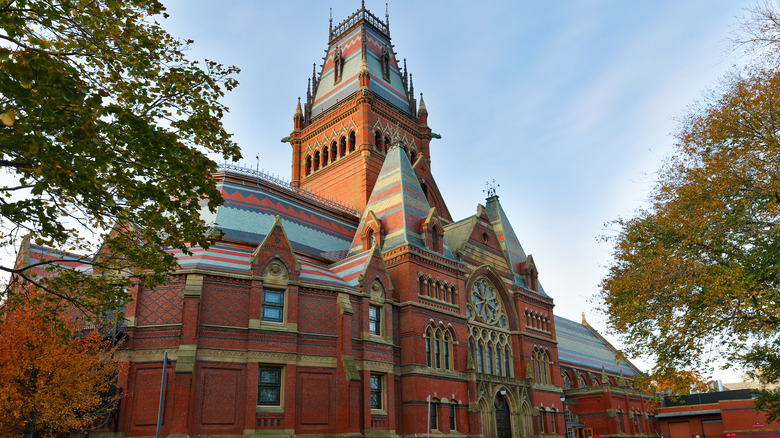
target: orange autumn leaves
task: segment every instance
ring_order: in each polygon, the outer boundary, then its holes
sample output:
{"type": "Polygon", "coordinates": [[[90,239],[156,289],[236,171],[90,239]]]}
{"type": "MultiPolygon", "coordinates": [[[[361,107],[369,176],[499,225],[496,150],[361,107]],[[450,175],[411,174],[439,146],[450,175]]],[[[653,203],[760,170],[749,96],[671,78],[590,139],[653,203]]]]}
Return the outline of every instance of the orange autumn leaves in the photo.
{"type": "Polygon", "coordinates": [[[87,333],[78,333],[74,324],[63,330],[51,316],[50,310],[26,303],[0,313],[0,401],[0,436],[50,436],[57,432],[81,431],[90,428],[113,402],[112,396],[107,396],[115,382],[119,364],[111,358],[112,351],[106,344],[106,340],[94,330],[87,333]]]}

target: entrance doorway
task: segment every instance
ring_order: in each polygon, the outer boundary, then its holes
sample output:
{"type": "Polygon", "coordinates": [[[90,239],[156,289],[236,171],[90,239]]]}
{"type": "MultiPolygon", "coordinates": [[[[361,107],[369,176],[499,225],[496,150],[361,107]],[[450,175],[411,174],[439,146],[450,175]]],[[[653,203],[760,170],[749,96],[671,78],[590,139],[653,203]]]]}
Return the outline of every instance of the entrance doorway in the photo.
{"type": "Polygon", "coordinates": [[[496,432],[498,438],[512,438],[512,432],[509,406],[506,397],[500,393],[497,393],[495,400],[496,424],[496,432]]]}

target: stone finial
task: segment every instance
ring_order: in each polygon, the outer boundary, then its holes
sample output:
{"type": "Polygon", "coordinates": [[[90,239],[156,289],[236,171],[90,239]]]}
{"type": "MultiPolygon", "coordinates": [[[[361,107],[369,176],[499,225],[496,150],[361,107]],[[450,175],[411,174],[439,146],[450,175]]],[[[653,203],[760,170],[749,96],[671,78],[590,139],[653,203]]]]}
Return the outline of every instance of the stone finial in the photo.
{"type": "Polygon", "coordinates": [[[585,314],[586,313],[582,312],[582,320],[581,324],[583,325],[587,325],[588,324],[586,320],[585,314]]]}

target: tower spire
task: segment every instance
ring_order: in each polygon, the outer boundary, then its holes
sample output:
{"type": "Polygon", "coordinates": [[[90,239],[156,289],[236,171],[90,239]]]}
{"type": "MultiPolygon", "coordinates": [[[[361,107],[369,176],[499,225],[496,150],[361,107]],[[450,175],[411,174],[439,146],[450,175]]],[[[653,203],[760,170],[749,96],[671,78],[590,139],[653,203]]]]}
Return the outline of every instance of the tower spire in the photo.
{"type": "Polygon", "coordinates": [[[328,40],[330,41],[333,37],[333,23],[332,8],[330,8],[329,21],[329,36],[328,40]]]}
{"type": "Polygon", "coordinates": [[[389,23],[389,10],[388,3],[386,3],[386,26],[386,30],[388,37],[390,36],[389,23]]]}

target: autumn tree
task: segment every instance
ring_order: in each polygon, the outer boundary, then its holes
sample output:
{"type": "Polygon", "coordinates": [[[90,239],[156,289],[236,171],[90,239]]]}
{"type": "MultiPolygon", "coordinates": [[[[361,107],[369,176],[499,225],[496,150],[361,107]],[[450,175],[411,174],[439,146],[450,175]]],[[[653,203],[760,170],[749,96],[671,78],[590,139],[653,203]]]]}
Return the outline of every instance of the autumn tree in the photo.
{"type": "MultiPolygon", "coordinates": [[[[210,61],[196,62],[184,56],[190,42],[172,38],[157,22],[165,17],[163,4],[156,0],[0,0],[0,163],[4,181],[0,191],[0,246],[18,245],[22,236],[30,236],[33,243],[55,249],[60,254],[79,254],[92,270],[61,269],[64,257],[35,260],[24,266],[0,265],[12,279],[36,285],[52,300],[66,299],[93,313],[122,307],[126,299],[125,288],[134,281],[142,281],[151,287],[163,281],[177,264],[169,249],[187,251],[192,245],[208,247],[212,228],[200,216],[201,211],[213,211],[223,201],[210,176],[217,168],[210,155],[235,160],[241,155],[220,121],[226,108],[218,99],[238,84],[233,77],[239,70],[210,61]]],[[[16,298],[13,287],[0,291],[0,300],[16,298]]]]}
{"type": "MultiPolygon", "coordinates": [[[[655,374],[667,379],[677,370],[711,371],[713,362],[723,360],[752,370],[764,382],[776,380],[780,375],[780,210],[780,66],[773,56],[759,56],[757,61],[730,74],[682,119],[676,137],[675,153],[665,161],[650,199],[650,206],[638,212],[635,218],[615,221],[621,230],[614,240],[614,260],[602,285],[601,297],[612,329],[623,336],[630,354],[648,356],[656,361],[655,374]]],[[[765,392],[761,405],[774,418],[780,411],[780,394],[765,392]]],[[[766,48],[763,42],[756,41],[757,47],[766,48]]],[[[780,30],[773,17],[767,17],[780,30]]]]}
{"type": "Polygon", "coordinates": [[[0,415],[0,436],[52,436],[58,432],[82,431],[91,427],[106,414],[106,408],[114,406],[117,397],[106,397],[115,383],[119,364],[112,358],[113,351],[107,338],[94,330],[84,333],[78,331],[74,320],[62,322],[63,314],[60,310],[50,309],[28,302],[23,302],[0,315],[0,415]]]}

